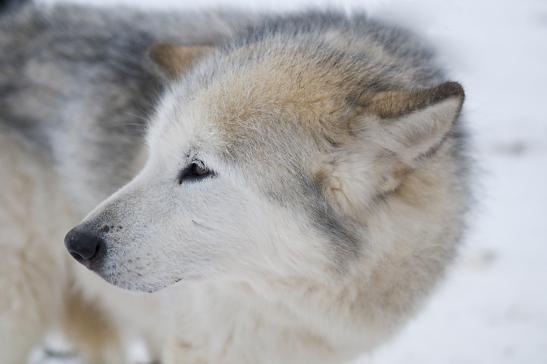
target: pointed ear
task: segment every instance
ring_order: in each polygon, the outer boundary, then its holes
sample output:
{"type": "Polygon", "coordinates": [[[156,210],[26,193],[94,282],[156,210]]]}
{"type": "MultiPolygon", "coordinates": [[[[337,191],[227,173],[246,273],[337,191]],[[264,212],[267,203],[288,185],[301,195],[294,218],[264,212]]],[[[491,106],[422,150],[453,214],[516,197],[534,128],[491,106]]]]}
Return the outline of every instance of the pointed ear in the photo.
{"type": "Polygon", "coordinates": [[[327,163],[323,164],[317,176],[324,188],[329,201],[345,215],[357,218],[365,216],[374,198],[395,191],[413,170],[419,169],[420,165],[440,147],[450,131],[460,112],[464,98],[463,88],[457,82],[447,82],[435,87],[426,89],[379,92],[362,96],[359,101],[360,110],[350,123],[349,130],[351,137],[339,145],[330,156],[327,163]]]}
{"type": "Polygon", "coordinates": [[[214,48],[209,46],[186,46],[169,43],[155,43],[149,50],[149,57],[158,67],[165,77],[172,79],[181,75],[199,60],[204,57],[209,53],[213,51],[214,48]]]}
{"type": "Polygon", "coordinates": [[[442,143],[460,113],[464,99],[464,90],[458,82],[447,82],[432,88],[407,91],[393,91],[381,92],[365,97],[360,101],[367,114],[372,114],[378,118],[378,127],[375,131],[375,136],[382,147],[395,154],[402,163],[412,168],[420,158],[432,154],[442,143]]]}

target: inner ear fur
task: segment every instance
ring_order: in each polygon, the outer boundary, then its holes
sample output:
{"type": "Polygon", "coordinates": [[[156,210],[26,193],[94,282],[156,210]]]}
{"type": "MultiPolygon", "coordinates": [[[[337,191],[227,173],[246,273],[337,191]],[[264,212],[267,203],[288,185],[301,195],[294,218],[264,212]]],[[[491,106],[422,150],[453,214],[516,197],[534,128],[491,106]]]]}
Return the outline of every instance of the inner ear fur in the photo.
{"type": "Polygon", "coordinates": [[[169,43],[156,43],[150,47],[148,53],[150,58],[167,78],[172,79],[177,78],[185,72],[200,59],[212,52],[214,48],[210,46],[188,46],[169,43]]]}
{"type": "Polygon", "coordinates": [[[434,87],[425,89],[383,91],[363,95],[358,101],[360,111],[349,125],[352,138],[342,145],[337,147],[326,170],[322,171],[324,185],[331,200],[346,214],[354,216],[362,216],[375,197],[389,193],[397,189],[410,173],[417,169],[421,163],[433,156],[447,138],[460,113],[464,98],[463,86],[456,82],[446,82],[434,87]]]}
{"type": "Polygon", "coordinates": [[[395,155],[399,161],[411,168],[416,166],[419,161],[433,155],[447,137],[459,115],[464,101],[464,92],[462,86],[456,82],[445,82],[435,87],[424,89],[380,92],[362,97],[362,106],[366,115],[373,117],[372,137],[378,143],[380,147],[395,155]]]}

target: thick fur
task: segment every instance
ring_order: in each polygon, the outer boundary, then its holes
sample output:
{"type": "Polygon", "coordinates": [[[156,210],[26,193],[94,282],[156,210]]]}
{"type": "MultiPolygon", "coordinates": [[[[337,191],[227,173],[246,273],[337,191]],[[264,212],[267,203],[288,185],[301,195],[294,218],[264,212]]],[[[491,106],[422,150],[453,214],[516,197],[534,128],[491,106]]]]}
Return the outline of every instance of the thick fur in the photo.
{"type": "MultiPolygon", "coordinates": [[[[66,271],[48,273],[74,282],[44,297],[85,304],[98,301],[98,312],[114,323],[113,338],[145,335],[154,353],[167,363],[341,363],[377,346],[395,332],[423,302],[453,257],[462,234],[468,201],[467,163],[459,115],[463,100],[462,86],[447,81],[427,48],[406,32],[359,15],[349,17],[335,13],[314,12],[278,17],[250,17],[232,13],[190,14],[144,13],[60,6],[46,10],[28,5],[0,22],[0,67],[9,70],[0,76],[1,125],[41,151],[57,171],[36,163],[62,185],[34,175],[28,178],[36,188],[59,187],[59,199],[78,214],[103,200],[73,231],[99,236],[105,245],[87,266],[108,282],[126,289],[156,293],[149,295],[124,291],[108,285],[81,267],[68,264],[66,271]],[[205,178],[184,179],[180,174],[196,162],[211,172],[205,178]],[[157,41],[182,43],[157,47],[149,60],[145,51],[157,41]],[[142,119],[151,119],[146,131],[142,119]],[[164,70],[165,84],[157,75],[164,70]]],[[[17,274],[33,267],[31,262],[6,275],[2,286],[16,285],[17,274]]],[[[44,242],[32,246],[39,256],[51,244],[60,244],[41,232],[44,242]]],[[[3,246],[23,252],[16,233],[3,246]]],[[[34,306],[24,295],[1,297],[34,306]]],[[[10,325],[19,325],[23,317],[10,310],[10,325]]],[[[74,217],[49,216],[60,224],[73,222],[74,217]]],[[[15,184],[8,181],[2,193],[12,195],[15,184]]],[[[45,220],[32,219],[28,226],[43,225],[45,220]]],[[[66,303],[67,310],[81,316],[81,311],[66,303]]],[[[32,288],[36,282],[30,277],[23,284],[32,288]]],[[[37,302],[33,309],[51,307],[37,302]]],[[[86,322],[71,316],[70,322],[86,322]]],[[[28,153],[29,166],[35,157],[28,153]]]]}
{"type": "MultiPolygon", "coordinates": [[[[187,13],[160,12],[148,13],[122,8],[108,10],[68,5],[46,6],[13,3],[0,18],[0,130],[2,134],[1,227],[0,242],[2,246],[1,307],[3,328],[0,337],[0,358],[3,363],[23,363],[32,346],[50,329],[61,326],[63,311],[60,302],[67,301],[69,318],[65,331],[94,343],[106,335],[104,329],[94,333],[78,323],[90,321],[88,317],[74,318],[85,305],[99,305],[92,310],[117,312],[111,320],[123,322],[123,336],[141,336],[132,330],[133,324],[145,323],[145,336],[159,337],[155,333],[164,331],[149,310],[157,304],[147,297],[141,298],[145,309],[138,307],[132,294],[111,287],[87,272],[67,255],[61,242],[66,231],[98,203],[131,178],[142,165],[146,119],[163,88],[161,77],[146,55],[147,49],[156,41],[180,41],[186,44],[213,44],[225,39],[243,24],[248,24],[248,17],[231,12],[187,13]]],[[[120,363],[123,352],[95,357],[96,348],[91,346],[88,360],[98,363],[120,363]]],[[[153,351],[159,356],[159,348],[153,351]]]]}

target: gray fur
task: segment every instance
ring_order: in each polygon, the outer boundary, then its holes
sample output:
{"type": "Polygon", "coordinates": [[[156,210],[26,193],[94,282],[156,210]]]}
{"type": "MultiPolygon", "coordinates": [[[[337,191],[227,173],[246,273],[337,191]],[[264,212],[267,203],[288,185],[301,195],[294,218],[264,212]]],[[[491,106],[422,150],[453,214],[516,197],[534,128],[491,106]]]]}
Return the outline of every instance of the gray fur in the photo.
{"type": "MultiPolygon", "coordinates": [[[[173,41],[183,44],[223,45],[224,52],[253,43],[267,43],[268,39],[299,38],[298,47],[304,46],[316,54],[316,61],[335,68],[338,63],[347,63],[349,75],[362,74],[366,78],[348,80],[348,103],[365,90],[423,87],[435,85],[444,79],[442,71],[434,63],[431,51],[416,38],[401,29],[379,23],[359,13],[349,18],[338,13],[313,11],[289,16],[262,17],[229,11],[201,12],[197,13],[137,11],[133,9],[121,8],[110,10],[69,5],[43,6],[28,4],[16,12],[0,19],[0,125],[14,129],[41,146],[46,154],[50,154],[58,166],[61,174],[73,183],[87,186],[91,197],[84,204],[86,211],[128,180],[136,171],[133,160],[140,150],[147,120],[164,86],[145,55],[149,46],[158,41],[173,41]],[[336,30],[355,42],[355,52],[329,50],[323,36],[331,30],[336,30]],[[377,59],[358,50],[377,45],[391,54],[393,62],[386,64],[385,59],[377,59]],[[67,154],[66,145],[89,152],[84,157],[75,150],[67,154]],[[61,144],[64,150],[56,149],[61,144]]],[[[211,77],[222,72],[221,68],[209,67],[206,75],[198,74],[196,78],[211,77]]],[[[287,42],[287,48],[274,50],[289,53],[296,42],[287,42]]],[[[202,81],[192,87],[204,87],[202,81]]],[[[273,50],[263,48],[266,53],[273,50]]]]}
{"type": "Polygon", "coordinates": [[[78,203],[86,211],[127,181],[135,172],[134,160],[142,147],[146,121],[163,87],[159,76],[145,54],[152,43],[159,41],[174,41],[184,44],[216,44],[230,37],[236,28],[250,22],[250,17],[232,11],[191,13],[138,11],[126,8],[104,9],[62,4],[51,6],[28,4],[0,19],[0,126],[16,130],[43,148],[43,153],[51,155],[64,178],[79,187],[85,186],[91,193],[78,203]],[[72,146],[72,150],[67,154],[66,146],[72,146]],[[87,150],[86,156],[78,150],[87,150]],[[62,145],[64,150],[56,149],[62,145]]]}
{"type": "MultiPolygon", "coordinates": [[[[204,301],[197,304],[185,294],[195,292],[223,316],[223,303],[249,299],[233,309],[263,336],[256,340],[274,353],[263,362],[340,362],[383,341],[402,323],[439,278],[452,257],[462,233],[468,192],[465,134],[461,123],[452,124],[461,109],[463,90],[431,114],[451,121],[428,129],[446,131],[436,145],[419,155],[423,163],[407,160],[396,152],[413,148],[390,149],[388,128],[398,117],[381,124],[367,108],[366,96],[402,90],[430,89],[447,80],[427,46],[406,31],[359,14],[348,16],[335,12],[310,11],[292,15],[266,16],[231,12],[185,13],[91,8],[67,5],[44,7],[28,4],[0,19],[0,131],[16,132],[51,159],[81,213],[108,197],[75,228],[100,237],[103,248],[100,259],[86,265],[112,284],[135,290],[155,291],[177,282],[224,275],[230,278],[222,287],[190,284],[176,302],[189,329],[177,326],[175,351],[193,350],[194,332],[204,353],[212,355],[214,315],[204,315],[204,301]],[[156,42],[215,46],[216,50],[193,66],[189,72],[165,84],[145,52],[156,42]],[[225,173],[202,182],[180,186],[175,176],[201,152],[225,173]],[[361,203],[356,211],[348,208],[330,193],[335,179],[348,179],[343,191],[361,203]],[[360,174],[374,180],[375,174],[402,180],[392,189],[350,175],[356,165],[360,174]],[[260,88],[262,80],[281,90],[306,90],[284,104],[277,94],[260,88]],[[141,167],[148,128],[150,146],[158,151],[138,176],[118,191],[141,167]],[[398,196],[407,174],[398,176],[397,161],[416,176],[398,196]],[[280,329],[279,341],[270,343],[271,331],[280,329]],[[350,157],[357,155],[370,159],[368,166],[350,157]],[[372,192],[368,201],[352,192],[372,192]],[[322,102],[315,103],[301,99],[311,94],[322,102]],[[267,326],[279,316],[287,322],[267,326]],[[240,307],[258,308],[255,316],[240,307]],[[295,336],[297,344],[281,344],[295,336]],[[247,115],[238,115],[239,109],[250,109],[247,115]],[[264,307],[275,314],[261,316],[264,307]],[[293,345],[295,353],[284,351],[293,345]]],[[[221,322],[242,337],[232,341],[227,362],[241,363],[241,353],[255,363],[260,358],[260,349],[246,347],[255,340],[254,331],[221,322]]]]}

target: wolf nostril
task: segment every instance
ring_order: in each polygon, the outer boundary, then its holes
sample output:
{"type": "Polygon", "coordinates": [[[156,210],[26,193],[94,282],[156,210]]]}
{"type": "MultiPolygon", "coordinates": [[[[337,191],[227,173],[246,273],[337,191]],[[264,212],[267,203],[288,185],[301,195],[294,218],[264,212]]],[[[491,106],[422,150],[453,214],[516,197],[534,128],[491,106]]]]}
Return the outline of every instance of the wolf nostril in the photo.
{"type": "Polygon", "coordinates": [[[64,239],[65,245],[71,256],[79,262],[87,266],[93,259],[97,257],[99,251],[104,245],[104,240],[97,235],[87,231],[75,228],[68,232],[64,239]]]}
{"type": "Polygon", "coordinates": [[[85,259],[83,257],[76,252],[73,252],[69,251],[70,254],[73,258],[79,262],[81,262],[85,259]]]}

